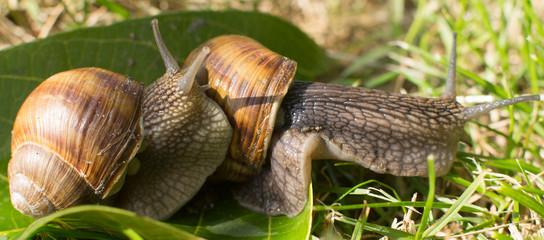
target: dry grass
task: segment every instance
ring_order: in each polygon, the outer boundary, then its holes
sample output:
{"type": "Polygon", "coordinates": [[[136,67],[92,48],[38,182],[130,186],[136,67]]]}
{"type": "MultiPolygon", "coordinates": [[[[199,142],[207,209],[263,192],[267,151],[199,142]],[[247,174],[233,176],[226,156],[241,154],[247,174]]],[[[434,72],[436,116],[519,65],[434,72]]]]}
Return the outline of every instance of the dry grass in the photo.
{"type": "MultiPolygon", "coordinates": [[[[187,10],[201,10],[205,9],[218,10],[233,9],[263,12],[278,16],[296,25],[309,35],[320,45],[329,50],[356,53],[371,46],[367,38],[383,31],[392,31],[394,27],[391,23],[393,10],[381,1],[333,0],[320,1],[314,0],[307,0],[289,1],[285,0],[239,1],[216,0],[208,1],[199,0],[189,1],[162,0],[158,1],[142,1],[131,0],[118,2],[122,7],[127,10],[131,18],[154,15],[163,12],[187,10]]],[[[123,19],[123,17],[92,1],[87,4],[83,1],[66,0],[62,1],[46,0],[41,1],[21,0],[3,0],[0,4],[0,49],[45,37],[56,32],[69,30],[78,27],[107,25],[123,19]]],[[[409,24],[409,14],[404,13],[402,22],[409,24]]]]}

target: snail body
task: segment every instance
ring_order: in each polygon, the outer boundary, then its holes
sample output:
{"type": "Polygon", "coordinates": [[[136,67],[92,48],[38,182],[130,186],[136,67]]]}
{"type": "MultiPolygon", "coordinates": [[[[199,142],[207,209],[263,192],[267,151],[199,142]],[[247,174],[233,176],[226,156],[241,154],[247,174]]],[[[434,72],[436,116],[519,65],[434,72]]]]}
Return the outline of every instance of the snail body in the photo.
{"type": "MultiPolygon", "coordinates": [[[[527,96],[471,107],[464,107],[455,100],[455,50],[452,51],[447,89],[441,98],[424,98],[375,90],[329,84],[292,81],[296,68],[296,62],[271,51],[252,39],[236,35],[225,35],[210,39],[194,50],[187,58],[182,69],[199,66],[194,83],[203,87],[207,96],[218,104],[224,112],[232,128],[232,137],[225,145],[226,156],[219,160],[221,164],[213,174],[201,174],[198,183],[210,176],[214,181],[221,180],[234,182],[232,189],[235,197],[241,205],[263,214],[295,216],[302,211],[307,201],[307,193],[310,180],[311,159],[333,159],[356,162],[376,172],[405,176],[427,176],[426,158],[431,155],[435,157],[435,168],[438,175],[445,175],[452,166],[465,123],[479,114],[515,103],[540,99],[539,95],[527,96]],[[209,52],[203,62],[197,61],[203,52],[209,52]]],[[[155,37],[163,59],[169,59],[166,47],[159,37],[155,37]]],[[[200,166],[188,164],[184,172],[199,171],[200,166]]],[[[189,199],[178,199],[177,210],[189,199]]],[[[132,195],[129,199],[142,200],[143,192],[139,195],[132,195]]],[[[150,176],[160,175],[161,171],[148,171],[150,176]]],[[[136,206],[146,206],[148,202],[139,202],[136,206]]],[[[162,193],[144,193],[153,196],[162,193]]],[[[125,187],[126,195],[132,191],[125,187]]],[[[141,187],[145,182],[141,181],[137,185],[141,187]]],[[[158,29],[154,35],[160,36],[158,29]]],[[[139,211],[133,206],[130,210],[139,211]]],[[[159,192],[166,190],[155,188],[159,192]]],[[[120,207],[128,208],[121,203],[120,207]]]]}
{"type": "Polygon", "coordinates": [[[464,124],[475,117],[491,110],[520,102],[540,100],[540,95],[524,96],[466,108],[455,100],[455,47],[452,51],[445,93],[439,98],[424,98],[375,90],[330,84],[292,81],[296,63],[286,59],[273,65],[271,59],[286,58],[274,53],[250,38],[234,35],[226,35],[208,40],[188,56],[185,65],[191,64],[195,56],[204,48],[210,48],[210,55],[202,65],[197,81],[210,86],[207,95],[218,103],[225,112],[233,128],[233,137],[225,160],[213,176],[234,182],[233,193],[240,204],[257,212],[272,216],[281,215],[294,216],[301,212],[306,204],[308,188],[310,181],[311,160],[331,159],[355,162],[376,172],[402,176],[426,176],[428,172],[426,161],[429,156],[434,156],[437,175],[441,176],[449,172],[455,158],[459,142],[464,134],[464,124]],[[268,71],[281,64],[280,76],[289,76],[283,79],[274,75],[266,79],[266,84],[272,86],[287,86],[268,92],[261,91],[264,80],[259,73],[268,71]],[[270,112],[259,111],[265,115],[241,114],[255,107],[251,104],[257,102],[275,110],[270,112]],[[248,115],[253,121],[254,125],[246,123],[248,115]],[[269,120],[264,125],[259,119],[269,120]]]}

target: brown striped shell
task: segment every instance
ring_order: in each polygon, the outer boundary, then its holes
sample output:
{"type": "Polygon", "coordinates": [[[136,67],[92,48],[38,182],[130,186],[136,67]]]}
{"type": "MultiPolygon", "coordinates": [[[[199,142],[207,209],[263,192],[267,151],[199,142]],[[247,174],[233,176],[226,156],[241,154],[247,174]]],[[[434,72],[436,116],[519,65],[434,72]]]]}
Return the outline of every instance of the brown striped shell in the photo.
{"type": "Polygon", "coordinates": [[[218,171],[231,176],[222,176],[234,180],[231,175],[239,175],[243,171],[247,175],[251,175],[257,172],[264,163],[267,151],[274,127],[277,113],[282,100],[291,84],[296,70],[296,62],[280,55],[266,48],[256,41],[245,36],[233,35],[223,35],[207,41],[191,53],[184,65],[191,63],[203,47],[207,46],[211,51],[204,65],[205,72],[200,73],[199,83],[209,85],[207,95],[219,104],[228,117],[233,129],[233,135],[227,159],[218,171]]]}
{"type": "Polygon", "coordinates": [[[12,133],[12,157],[8,166],[11,200],[15,208],[29,216],[40,217],[61,209],[80,204],[96,203],[110,193],[114,184],[120,180],[127,165],[136,153],[142,140],[141,115],[141,100],[145,87],[140,83],[130,80],[127,76],[96,68],[82,68],[59,73],[51,77],[38,86],[27,98],[20,109],[15,121],[12,133]]]}

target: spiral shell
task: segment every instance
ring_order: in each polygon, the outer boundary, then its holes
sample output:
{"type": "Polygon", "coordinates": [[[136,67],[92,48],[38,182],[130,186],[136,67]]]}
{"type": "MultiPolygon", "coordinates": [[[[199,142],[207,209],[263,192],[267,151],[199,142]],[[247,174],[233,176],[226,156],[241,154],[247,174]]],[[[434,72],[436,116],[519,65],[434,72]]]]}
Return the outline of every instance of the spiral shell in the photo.
{"type": "Polygon", "coordinates": [[[97,68],[82,68],[56,74],[39,85],[27,98],[20,109],[15,121],[12,133],[12,157],[8,166],[11,200],[15,208],[28,216],[41,217],[57,210],[80,204],[95,203],[109,194],[114,185],[122,176],[127,165],[137,152],[142,139],[141,114],[141,101],[144,90],[143,85],[120,74],[97,68]]]}
{"type": "Polygon", "coordinates": [[[207,95],[219,104],[228,117],[233,129],[233,135],[228,155],[228,159],[218,171],[235,172],[237,176],[242,171],[250,175],[257,172],[264,163],[279,107],[293,80],[296,70],[297,63],[268,49],[253,39],[244,36],[234,35],[223,35],[209,40],[192,52],[184,64],[190,64],[202,47],[206,46],[210,49],[210,53],[204,64],[205,71],[201,72],[199,83],[209,85],[207,95]]]}

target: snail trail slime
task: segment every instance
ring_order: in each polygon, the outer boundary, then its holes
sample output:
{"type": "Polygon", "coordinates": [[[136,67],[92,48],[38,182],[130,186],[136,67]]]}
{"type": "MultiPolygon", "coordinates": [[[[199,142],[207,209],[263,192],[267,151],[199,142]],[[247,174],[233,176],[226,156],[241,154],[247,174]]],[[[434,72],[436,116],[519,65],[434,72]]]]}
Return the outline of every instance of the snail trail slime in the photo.
{"type": "Polygon", "coordinates": [[[207,41],[191,53],[183,67],[179,67],[160,36],[157,20],[151,22],[158,48],[166,66],[166,74],[147,87],[120,74],[97,68],[76,69],[54,75],[45,81],[29,95],[20,109],[14,124],[12,140],[12,156],[8,169],[12,205],[24,214],[38,218],[67,207],[99,202],[113,194],[113,205],[156,219],[167,219],[194,196],[209,176],[231,182],[234,195],[241,205],[263,214],[295,216],[302,211],[306,203],[310,177],[311,159],[333,159],[355,162],[376,172],[404,176],[425,176],[427,172],[427,156],[434,156],[437,175],[446,174],[452,166],[465,122],[488,111],[521,102],[540,100],[540,95],[524,96],[466,108],[455,101],[455,38],[452,50],[446,92],[439,98],[424,98],[376,90],[328,84],[293,81],[297,63],[271,51],[250,38],[234,35],[220,36],[207,41]],[[137,155],[140,167],[136,173],[126,174],[126,169],[141,145],[147,146],[137,155]]]}

